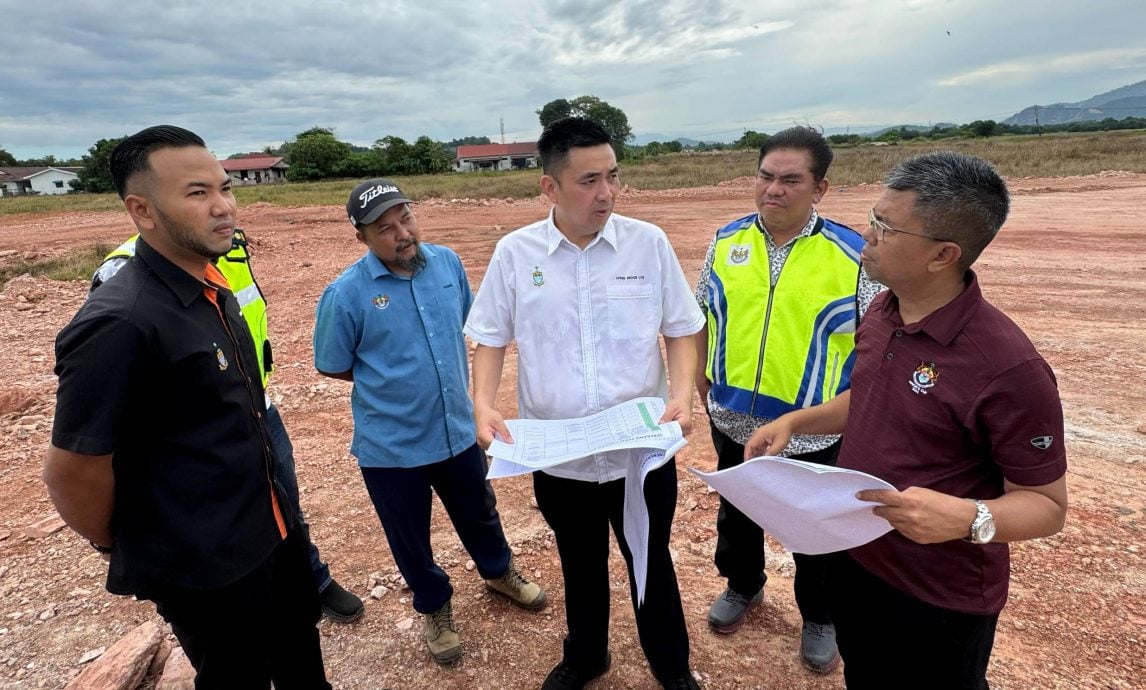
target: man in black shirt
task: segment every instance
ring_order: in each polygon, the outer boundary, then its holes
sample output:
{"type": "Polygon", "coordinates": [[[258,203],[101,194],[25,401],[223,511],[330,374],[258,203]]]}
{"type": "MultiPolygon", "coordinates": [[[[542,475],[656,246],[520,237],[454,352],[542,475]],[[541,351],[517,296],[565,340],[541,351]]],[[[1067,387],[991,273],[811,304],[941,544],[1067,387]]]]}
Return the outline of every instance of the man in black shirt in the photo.
{"type": "Polygon", "coordinates": [[[273,473],[274,459],[256,354],[236,300],[211,260],[230,252],[236,207],[228,176],[197,135],[176,127],[159,125],[126,138],[112,153],[111,166],[115,186],[140,233],[137,253],[119,275],[94,294],[56,338],[57,410],[43,476],[55,506],[68,525],[110,558],[107,590],[152,600],[173,629],[197,672],[196,687],[289,688],[327,688],[316,625],[321,609],[301,536],[273,473]]]}

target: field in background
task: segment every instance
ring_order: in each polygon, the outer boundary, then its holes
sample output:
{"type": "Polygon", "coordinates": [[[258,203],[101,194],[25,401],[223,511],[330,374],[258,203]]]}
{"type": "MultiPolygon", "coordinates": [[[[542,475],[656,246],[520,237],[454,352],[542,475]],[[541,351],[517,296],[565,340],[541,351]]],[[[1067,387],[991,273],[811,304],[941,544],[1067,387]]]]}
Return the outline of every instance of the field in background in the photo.
{"type": "MultiPolygon", "coordinates": [[[[879,181],[891,166],[910,155],[936,150],[954,150],[984,157],[994,163],[1007,177],[1055,177],[1092,174],[1109,170],[1146,172],[1146,130],[1090,133],[1061,133],[1038,136],[1006,136],[983,139],[950,139],[906,142],[895,145],[839,147],[828,178],[833,185],[846,186],[879,181]]],[[[754,174],[757,155],[755,151],[716,151],[700,153],[685,152],[622,163],[622,183],[638,189],[672,189],[711,186],[730,179],[754,174]]],[[[494,173],[457,173],[393,178],[411,198],[527,198],[539,194],[537,169],[494,173]]],[[[330,180],[317,182],[241,187],[234,190],[240,205],[262,202],[285,206],[342,205],[355,180],[330,180]]],[[[116,195],[83,195],[7,197],[0,198],[0,214],[114,210],[122,208],[116,195]]]]}

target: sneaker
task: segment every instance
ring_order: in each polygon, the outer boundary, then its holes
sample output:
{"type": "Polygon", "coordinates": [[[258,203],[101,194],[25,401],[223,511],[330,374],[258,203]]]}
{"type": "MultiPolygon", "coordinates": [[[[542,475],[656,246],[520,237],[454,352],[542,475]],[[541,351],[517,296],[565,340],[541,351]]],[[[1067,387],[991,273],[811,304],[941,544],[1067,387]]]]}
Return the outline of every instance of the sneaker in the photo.
{"type": "Polygon", "coordinates": [[[361,617],[364,612],[364,606],[361,599],[345,589],[332,579],[319,595],[323,614],[333,621],[340,623],[350,623],[361,617]]]}
{"type": "Polygon", "coordinates": [[[744,596],[728,587],[712,605],[709,612],[708,620],[711,626],[718,632],[727,634],[735,632],[742,626],[747,613],[752,608],[761,603],[763,599],[763,590],[758,591],[755,595],[750,598],[744,596]]]}
{"type": "Polygon", "coordinates": [[[443,665],[452,663],[459,659],[463,653],[459,637],[454,627],[451,601],[447,601],[438,611],[430,614],[424,614],[425,623],[424,636],[428,649],[436,662],[443,665]]]}
{"type": "Polygon", "coordinates": [[[547,596],[540,586],[526,580],[516,568],[511,560],[509,567],[505,573],[496,579],[484,580],[487,588],[508,598],[516,605],[527,610],[537,610],[547,606],[547,596]]]}
{"type": "Polygon", "coordinates": [[[662,686],[667,690],[700,690],[699,684],[690,670],[684,674],[673,678],[661,681],[662,686]]]}
{"type": "Polygon", "coordinates": [[[611,665],[611,655],[607,650],[603,664],[595,670],[588,673],[583,673],[563,660],[550,672],[544,681],[541,690],[580,690],[589,682],[607,672],[611,665]]]}
{"type": "Polygon", "coordinates": [[[811,622],[804,622],[802,629],[800,651],[802,659],[806,667],[817,673],[830,673],[839,665],[841,658],[838,652],[836,641],[836,632],[833,624],[819,624],[811,622]]]}

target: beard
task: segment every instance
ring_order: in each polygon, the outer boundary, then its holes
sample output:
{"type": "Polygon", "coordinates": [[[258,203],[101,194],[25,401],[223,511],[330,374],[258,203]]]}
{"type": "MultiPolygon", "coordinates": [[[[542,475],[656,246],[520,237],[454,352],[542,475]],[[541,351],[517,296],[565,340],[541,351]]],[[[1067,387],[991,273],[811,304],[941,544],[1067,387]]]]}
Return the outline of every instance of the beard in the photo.
{"type": "MultiPolygon", "coordinates": [[[[408,259],[402,258],[400,254],[396,260],[396,264],[401,268],[412,273],[416,273],[425,267],[427,262],[419,243],[415,240],[410,244],[415,247],[415,253],[408,259]]],[[[404,251],[404,247],[398,251],[404,251]]]]}
{"type": "Polygon", "coordinates": [[[203,239],[196,234],[194,228],[167,215],[156,205],[155,212],[162,223],[170,238],[171,242],[180,247],[205,258],[211,260],[224,256],[231,251],[232,245],[229,241],[225,249],[221,247],[217,249],[208,245],[203,239]]]}

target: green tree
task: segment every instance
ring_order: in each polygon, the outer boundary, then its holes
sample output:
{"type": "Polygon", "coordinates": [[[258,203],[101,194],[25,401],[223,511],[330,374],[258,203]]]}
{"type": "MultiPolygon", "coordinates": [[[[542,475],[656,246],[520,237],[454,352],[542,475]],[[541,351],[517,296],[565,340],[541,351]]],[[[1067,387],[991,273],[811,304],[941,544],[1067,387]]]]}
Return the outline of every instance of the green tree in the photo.
{"type": "Polygon", "coordinates": [[[733,149],[746,149],[759,150],[769,138],[768,134],[756,132],[752,130],[746,130],[742,136],[733,144],[733,149]]]}
{"type": "Polygon", "coordinates": [[[989,137],[997,133],[997,123],[992,120],[976,120],[966,126],[968,131],[972,136],[983,137],[989,137]]]}
{"type": "Polygon", "coordinates": [[[683,146],[680,141],[672,140],[674,141],[665,142],[663,145],[667,153],[679,153],[683,150],[683,146]]]}
{"type": "Polygon", "coordinates": [[[571,116],[582,117],[592,120],[602,126],[609,135],[618,159],[625,158],[625,145],[633,136],[626,114],[620,109],[593,95],[583,95],[568,101],[558,99],[548,103],[536,112],[543,128],[562,118],[571,116]]]}
{"type": "Polygon", "coordinates": [[[572,116],[573,114],[571,106],[568,100],[564,99],[556,99],[544,105],[541,109],[536,111],[543,129],[547,127],[554,122],[572,116]]]}
{"type": "Polygon", "coordinates": [[[375,141],[374,149],[383,162],[384,175],[409,175],[417,173],[417,164],[412,146],[401,137],[393,136],[387,136],[375,141]]]}
{"type": "Polygon", "coordinates": [[[16,160],[13,155],[6,150],[0,147],[0,166],[16,166],[16,160]]]}
{"type": "Polygon", "coordinates": [[[451,157],[441,142],[437,142],[424,135],[419,137],[411,148],[411,152],[417,172],[421,174],[438,173],[449,171],[451,167],[451,157]]]}
{"type": "Polygon", "coordinates": [[[282,148],[284,157],[290,166],[286,175],[291,181],[323,179],[336,176],[338,168],[344,167],[351,154],[350,145],[337,139],[331,129],[316,127],[298,134],[293,141],[284,143],[282,148]]]}
{"type": "Polygon", "coordinates": [[[110,168],[110,156],[115,147],[127,137],[122,137],[113,139],[102,139],[90,148],[88,154],[82,158],[81,168],[76,177],[70,184],[74,190],[93,193],[109,193],[115,191],[110,168]]]}

